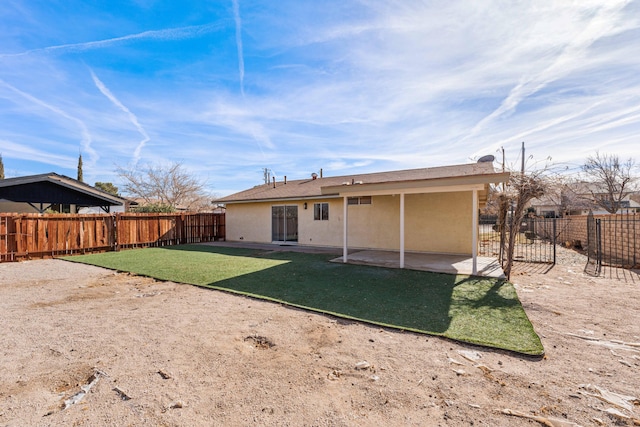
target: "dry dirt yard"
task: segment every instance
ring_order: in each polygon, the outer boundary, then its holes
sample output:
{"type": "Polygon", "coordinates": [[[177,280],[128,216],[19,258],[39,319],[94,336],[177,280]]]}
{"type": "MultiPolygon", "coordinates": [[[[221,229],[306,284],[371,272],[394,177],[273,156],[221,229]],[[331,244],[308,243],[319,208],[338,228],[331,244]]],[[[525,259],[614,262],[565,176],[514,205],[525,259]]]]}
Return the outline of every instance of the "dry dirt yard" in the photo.
{"type": "Polygon", "coordinates": [[[0,426],[392,426],[514,426],[633,425],[640,416],[640,275],[616,269],[597,279],[583,274],[584,257],[565,251],[557,265],[545,274],[543,266],[521,267],[513,279],[524,306],[544,344],[546,357],[534,359],[506,352],[463,344],[440,338],[387,329],[316,314],[276,304],[187,285],[164,282],[58,260],[45,260],[0,264],[0,426]]]}

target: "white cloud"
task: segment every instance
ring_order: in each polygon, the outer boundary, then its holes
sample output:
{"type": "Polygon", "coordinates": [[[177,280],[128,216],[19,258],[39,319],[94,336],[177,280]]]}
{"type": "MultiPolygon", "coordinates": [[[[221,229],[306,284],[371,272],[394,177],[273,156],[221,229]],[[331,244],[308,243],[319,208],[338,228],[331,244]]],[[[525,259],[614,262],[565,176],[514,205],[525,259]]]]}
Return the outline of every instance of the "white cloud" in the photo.
{"type": "MultiPolygon", "coordinates": [[[[89,137],[84,144],[95,148],[103,160],[95,167],[101,173],[111,164],[141,158],[154,163],[176,158],[215,181],[215,187],[238,190],[261,182],[261,167],[269,167],[292,179],[323,168],[327,175],[462,163],[505,147],[510,158],[516,158],[522,141],[537,159],[552,158],[577,164],[595,149],[630,153],[640,158],[637,142],[640,121],[639,6],[633,2],[589,0],[558,2],[408,2],[400,0],[328,1],[322,8],[303,2],[232,2],[231,7],[217,10],[221,23],[189,26],[185,22],[207,22],[214,8],[183,8],[186,21],[164,16],[168,30],[135,31],[145,26],[119,16],[118,21],[128,23],[128,36],[102,39],[100,30],[83,33],[96,42],[65,43],[65,37],[39,39],[33,26],[26,46],[50,46],[0,56],[0,76],[8,81],[83,123],[89,137]],[[84,77],[85,63],[90,64],[93,83],[84,77]],[[95,55],[88,51],[109,46],[119,47],[95,55]],[[136,146],[130,146],[132,125],[141,138],[134,134],[136,146]],[[48,52],[74,52],[78,55],[43,55],[48,52]],[[110,103],[102,102],[96,86],[110,103]],[[105,78],[113,93],[95,74],[105,78]],[[153,137],[153,151],[146,143],[153,137]]],[[[79,123],[29,100],[34,107],[29,114],[41,114],[68,121],[77,133],[79,123]]],[[[19,125],[0,127],[0,138],[18,142],[19,125]]],[[[23,128],[24,135],[57,131],[53,128],[23,128]]],[[[147,5],[148,13],[161,13],[152,2],[147,5]]],[[[14,91],[12,97],[28,100],[14,91]]]]}
{"type": "MultiPolygon", "coordinates": [[[[36,111],[43,109],[54,113],[54,114],[72,122],[76,125],[79,130],[81,136],[80,143],[80,151],[89,155],[89,164],[92,165],[98,160],[99,156],[92,146],[92,137],[85,123],[80,119],[69,114],[63,110],[17,88],[2,80],[0,80],[0,84],[12,92],[35,106],[37,110],[29,110],[28,115],[41,114],[41,111],[36,111]]],[[[47,114],[47,119],[54,122],[54,118],[47,114]]]]}
{"type": "Polygon", "coordinates": [[[43,150],[40,150],[26,145],[3,139],[0,139],[0,143],[2,147],[2,156],[7,157],[24,160],[36,161],[51,166],[51,170],[61,164],[77,164],[78,157],[60,155],[43,150]]]}
{"type": "Polygon", "coordinates": [[[530,75],[523,75],[520,82],[511,90],[500,106],[479,122],[465,139],[477,135],[491,122],[505,115],[511,114],[523,100],[539,91],[552,82],[568,74],[581,65],[581,61],[587,54],[587,49],[600,38],[617,34],[620,30],[618,29],[621,18],[621,11],[628,1],[621,1],[615,2],[611,1],[601,5],[592,18],[587,21],[586,26],[569,39],[551,63],[540,71],[535,71],[530,75]]]}

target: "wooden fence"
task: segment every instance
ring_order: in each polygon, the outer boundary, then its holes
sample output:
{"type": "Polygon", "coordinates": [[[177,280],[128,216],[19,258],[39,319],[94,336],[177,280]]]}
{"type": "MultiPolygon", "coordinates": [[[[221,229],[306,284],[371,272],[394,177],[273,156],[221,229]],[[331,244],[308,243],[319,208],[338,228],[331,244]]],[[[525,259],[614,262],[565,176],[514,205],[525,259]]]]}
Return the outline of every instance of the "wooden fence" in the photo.
{"type": "Polygon", "coordinates": [[[121,249],[206,242],[225,239],[225,215],[217,213],[163,214],[146,214],[121,213],[111,214],[0,214],[0,262],[95,252],[116,251],[121,249]]]}

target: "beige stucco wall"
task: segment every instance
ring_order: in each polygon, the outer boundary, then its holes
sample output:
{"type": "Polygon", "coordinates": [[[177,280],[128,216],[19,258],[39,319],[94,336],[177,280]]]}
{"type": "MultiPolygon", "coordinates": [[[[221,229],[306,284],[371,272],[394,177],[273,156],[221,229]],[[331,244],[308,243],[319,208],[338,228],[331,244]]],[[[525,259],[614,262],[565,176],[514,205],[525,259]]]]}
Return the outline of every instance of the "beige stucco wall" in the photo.
{"type": "Polygon", "coordinates": [[[410,251],[418,251],[461,254],[472,254],[472,192],[457,192],[455,193],[438,193],[419,195],[405,195],[405,202],[406,217],[405,222],[405,250],[410,251]]]}
{"type": "Polygon", "coordinates": [[[241,241],[266,243],[271,242],[271,209],[272,203],[247,203],[245,204],[229,204],[226,206],[225,221],[226,241],[241,241]]]}
{"type": "Polygon", "coordinates": [[[320,246],[341,247],[343,230],[342,213],[343,210],[342,199],[329,199],[307,200],[307,208],[305,211],[302,206],[298,211],[299,219],[299,245],[305,245],[320,246]],[[329,203],[329,220],[314,220],[314,203],[329,203]]]}
{"type": "MultiPolygon", "coordinates": [[[[472,192],[417,194],[405,195],[405,250],[410,251],[471,254],[472,192]]],[[[343,198],[336,198],[284,203],[256,203],[228,204],[226,214],[226,240],[267,243],[271,242],[271,205],[298,205],[298,245],[343,247],[343,198]],[[313,216],[313,203],[329,202],[329,221],[314,221],[313,216]],[[303,208],[307,202],[307,210],[303,208]]],[[[400,226],[399,215],[400,196],[374,196],[371,205],[350,205],[348,213],[348,244],[350,248],[393,249],[398,251],[400,242],[399,233],[400,226]]]]}
{"type": "MultiPolygon", "coordinates": [[[[371,205],[353,205],[349,206],[348,217],[348,246],[356,248],[398,249],[400,240],[399,235],[400,224],[399,223],[399,196],[373,196],[371,205]]],[[[340,244],[342,244],[342,236],[340,236],[340,244]]]]}

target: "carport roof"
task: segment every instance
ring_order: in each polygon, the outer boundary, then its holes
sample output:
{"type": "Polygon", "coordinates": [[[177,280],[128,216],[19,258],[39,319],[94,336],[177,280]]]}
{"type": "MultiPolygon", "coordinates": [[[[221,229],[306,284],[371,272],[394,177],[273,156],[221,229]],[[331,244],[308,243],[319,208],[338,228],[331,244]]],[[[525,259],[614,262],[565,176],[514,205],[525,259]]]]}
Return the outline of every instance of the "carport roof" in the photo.
{"type": "Polygon", "coordinates": [[[120,206],[125,204],[126,200],[69,177],[51,172],[46,174],[33,175],[0,180],[0,199],[4,199],[12,202],[37,203],[73,204],[79,206],[120,206]]]}

